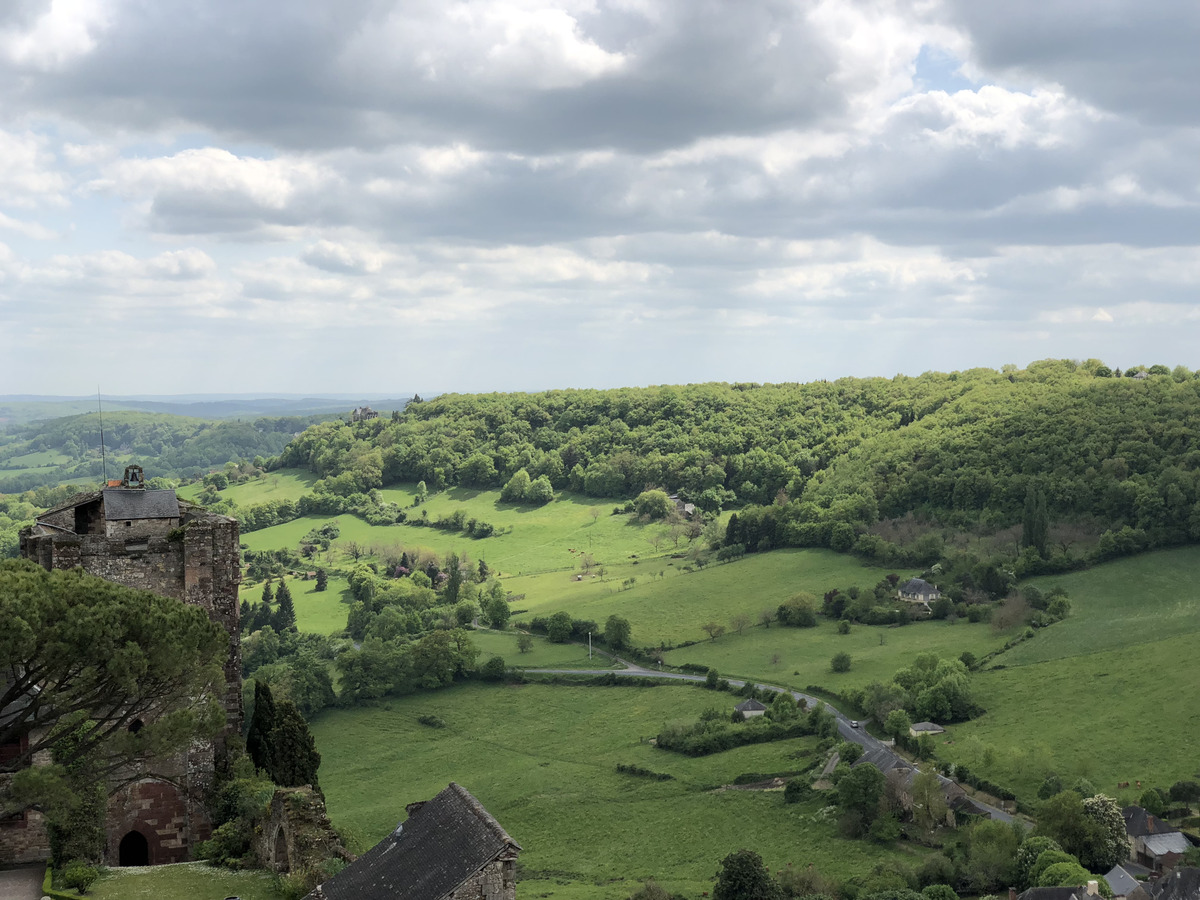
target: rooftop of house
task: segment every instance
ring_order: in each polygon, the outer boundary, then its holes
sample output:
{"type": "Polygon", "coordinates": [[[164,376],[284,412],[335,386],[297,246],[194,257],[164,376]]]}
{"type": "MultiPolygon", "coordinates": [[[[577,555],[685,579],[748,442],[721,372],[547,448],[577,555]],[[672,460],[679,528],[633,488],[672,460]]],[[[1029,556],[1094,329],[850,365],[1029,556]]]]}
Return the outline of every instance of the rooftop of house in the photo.
{"type": "Polygon", "coordinates": [[[913,577],[900,586],[900,591],[904,593],[922,593],[939,592],[937,587],[922,579],[913,577]]]}
{"type": "Polygon", "coordinates": [[[766,711],[768,707],[756,699],[750,698],[736,705],[735,710],[739,712],[756,711],[766,711]]]}
{"type": "Polygon", "coordinates": [[[1143,836],[1143,842],[1147,853],[1155,857],[1160,857],[1170,854],[1183,854],[1190,850],[1192,845],[1180,831],[1174,831],[1168,833],[1147,835],[1143,836]]]}
{"type": "Polygon", "coordinates": [[[917,732],[942,733],[946,730],[943,727],[934,723],[926,721],[926,722],[915,723],[909,727],[911,730],[917,732]]]}
{"type": "Polygon", "coordinates": [[[1178,833],[1179,829],[1149,813],[1142,807],[1134,805],[1123,807],[1121,812],[1124,819],[1127,834],[1132,837],[1160,834],[1178,833]]]}
{"type": "Polygon", "coordinates": [[[434,900],[445,896],[491,861],[520,851],[520,847],[468,791],[456,783],[451,784],[428,802],[410,807],[409,818],[368,852],[308,895],[313,900],[434,900]]]}
{"type": "Polygon", "coordinates": [[[1149,892],[1154,900],[1200,900],[1200,868],[1192,867],[1178,867],[1149,886],[1149,892]]]}
{"type": "Polygon", "coordinates": [[[1125,869],[1119,865],[1112,868],[1104,877],[1115,897],[1126,897],[1139,886],[1139,882],[1125,869]]]}

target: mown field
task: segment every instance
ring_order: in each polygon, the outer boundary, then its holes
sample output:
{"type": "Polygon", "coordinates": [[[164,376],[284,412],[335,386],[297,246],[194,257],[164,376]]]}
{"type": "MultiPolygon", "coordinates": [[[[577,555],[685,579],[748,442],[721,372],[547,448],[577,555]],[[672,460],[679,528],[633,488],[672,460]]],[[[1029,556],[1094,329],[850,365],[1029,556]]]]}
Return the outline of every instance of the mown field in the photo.
{"type": "Polygon", "coordinates": [[[439,692],[391,701],[378,708],[331,711],[317,717],[312,726],[323,759],[321,778],[333,822],[351,827],[372,845],[404,818],[404,804],[431,797],[453,780],[471,790],[523,848],[518,896],[593,899],[627,897],[644,878],[655,877],[668,889],[696,896],[711,889],[713,876],[724,855],[747,846],[756,849],[773,868],[812,864],[825,873],[844,876],[867,871],[883,857],[907,856],[907,852],[839,838],[833,823],[819,817],[820,801],[786,806],[780,793],[720,789],[741,773],[800,769],[813,762],[814,741],[808,738],[743,748],[696,760],[656,750],[645,741],[670,721],[693,720],[708,705],[732,709],[734,698],[688,686],[592,688],[536,685],[514,686],[465,685],[439,692]],[[616,773],[619,762],[673,775],[673,780],[658,782],[616,773]],[[418,724],[418,716],[433,713],[447,722],[442,730],[418,724]]]}

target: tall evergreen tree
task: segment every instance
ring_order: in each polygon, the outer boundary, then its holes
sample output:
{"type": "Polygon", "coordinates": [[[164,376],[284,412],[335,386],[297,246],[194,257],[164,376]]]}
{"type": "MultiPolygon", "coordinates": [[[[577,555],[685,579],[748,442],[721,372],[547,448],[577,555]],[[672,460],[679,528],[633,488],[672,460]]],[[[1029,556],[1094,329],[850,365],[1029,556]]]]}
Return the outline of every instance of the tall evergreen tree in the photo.
{"type": "Polygon", "coordinates": [[[281,581],[276,595],[277,607],[272,617],[272,625],[279,634],[296,627],[296,617],[294,605],[290,589],[285,581],[281,581]]]}
{"type": "Polygon", "coordinates": [[[326,571],[322,568],[318,568],[316,571],[315,586],[315,592],[322,592],[327,589],[328,579],[326,571]]]}
{"type": "Polygon", "coordinates": [[[1045,494],[1031,485],[1027,491],[1024,508],[1022,523],[1022,547],[1032,547],[1042,556],[1046,555],[1048,540],[1049,524],[1045,494]]]}
{"type": "Polygon", "coordinates": [[[270,773],[273,768],[271,734],[276,724],[276,706],[269,686],[261,679],[256,679],[254,709],[246,739],[247,752],[256,768],[270,773]]]}
{"type": "Polygon", "coordinates": [[[728,522],[723,542],[726,547],[740,542],[741,534],[737,513],[733,513],[728,522]]]}
{"type": "Polygon", "coordinates": [[[272,588],[272,583],[270,579],[267,579],[264,584],[261,596],[261,602],[269,606],[274,601],[274,594],[272,588]]]}
{"type": "Polygon", "coordinates": [[[281,700],[277,706],[275,725],[269,736],[273,766],[269,771],[272,781],[282,787],[317,786],[317,772],[322,758],[315,748],[315,741],[297,707],[289,700],[281,700]]]}
{"type": "Polygon", "coordinates": [[[454,551],[447,556],[446,566],[447,576],[444,593],[444,602],[448,604],[457,604],[462,584],[462,575],[459,557],[454,551]]]}

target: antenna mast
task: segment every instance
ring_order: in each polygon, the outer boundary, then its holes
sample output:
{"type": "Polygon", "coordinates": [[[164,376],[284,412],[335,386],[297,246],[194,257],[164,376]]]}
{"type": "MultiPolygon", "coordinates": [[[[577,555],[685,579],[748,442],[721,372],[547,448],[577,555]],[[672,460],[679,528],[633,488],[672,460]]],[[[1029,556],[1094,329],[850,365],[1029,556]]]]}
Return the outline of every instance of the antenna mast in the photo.
{"type": "Polygon", "coordinates": [[[106,456],[104,437],[102,406],[100,390],[98,385],[97,392],[98,410],[99,414],[100,432],[100,440],[102,456],[102,469],[104,481],[104,486],[107,487],[108,479],[107,479],[106,456]]]}

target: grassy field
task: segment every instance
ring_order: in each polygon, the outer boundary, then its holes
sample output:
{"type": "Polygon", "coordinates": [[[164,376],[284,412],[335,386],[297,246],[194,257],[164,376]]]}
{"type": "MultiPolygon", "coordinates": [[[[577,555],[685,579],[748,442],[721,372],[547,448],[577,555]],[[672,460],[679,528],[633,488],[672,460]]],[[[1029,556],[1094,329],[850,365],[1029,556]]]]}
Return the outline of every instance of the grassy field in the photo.
{"type": "Polygon", "coordinates": [[[574,644],[554,644],[541,637],[533,636],[533,647],[528,653],[520,653],[517,647],[517,634],[511,631],[501,632],[481,629],[471,632],[471,640],[480,650],[480,663],[492,656],[501,656],[508,666],[527,668],[587,668],[602,669],[608,667],[610,660],[596,653],[589,661],[587,647],[574,644]]]}
{"type": "Polygon", "coordinates": [[[105,875],[95,883],[88,896],[97,900],[196,900],[202,898],[239,897],[243,900],[280,900],[281,895],[274,890],[272,876],[260,871],[237,872],[211,867],[203,863],[183,863],[165,866],[109,869],[105,875]]]}
{"type": "Polygon", "coordinates": [[[322,784],[334,824],[350,826],[372,845],[404,818],[404,804],[430,797],[454,780],[471,790],[522,846],[520,895],[588,900],[628,896],[644,878],[655,876],[669,890],[696,896],[711,889],[713,874],[724,855],[744,847],[756,848],[773,868],[812,863],[825,873],[843,875],[865,871],[884,857],[906,854],[840,838],[831,822],[813,820],[820,803],[784,805],[781,793],[719,790],[740,773],[802,769],[814,759],[812,738],[747,747],[696,760],[656,750],[645,742],[668,721],[692,720],[709,704],[732,709],[734,698],[684,686],[591,688],[534,685],[493,687],[474,684],[390,702],[380,708],[332,711],[317,718],[312,727],[322,756],[322,784]],[[656,782],[615,773],[620,762],[674,775],[674,781],[656,782]],[[442,730],[419,725],[416,717],[433,712],[449,724],[442,730]]]}
{"type": "MultiPolygon", "coordinates": [[[[331,576],[328,580],[326,592],[317,592],[315,579],[307,581],[288,577],[287,582],[292,595],[297,617],[297,626],[300,631],[328,634],[342,631],[346,626],[347,615],[352,599],[346,578],[331,576]]],[[[240,589],[239,598],[255,604],[261,600],[263,583],[243,583],[240,589]]],[[[278,587],[278,579],[273,586],[278,587]]]]}
{"type": "Polygon", "coordinates": [[[1012,633],[995,633],[989,625],[960,622],[950,626],[943,622],[926,621],[898,628],[854,625],[848,635],[838,635],[835,623],[821,618],[817,627],[808,629],[754,626],[740,635],[733,633],[665,654],[669,664],[696,663],[716,668],[723,675],[745,677],[802,688],[813,683],[838,692],[845,687],[860,687],[872,681],[888,681],[898,669],[908,665],[916,654],[928,651],[955,658],[967,649],[979,657],[1003,645],[1012,633]],[[853,662],[849,672],[838,674],[830,671],[831,656],[842,651],[849,653],[853,662]]]}

